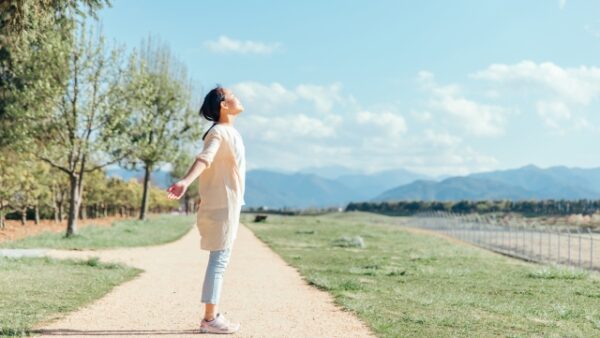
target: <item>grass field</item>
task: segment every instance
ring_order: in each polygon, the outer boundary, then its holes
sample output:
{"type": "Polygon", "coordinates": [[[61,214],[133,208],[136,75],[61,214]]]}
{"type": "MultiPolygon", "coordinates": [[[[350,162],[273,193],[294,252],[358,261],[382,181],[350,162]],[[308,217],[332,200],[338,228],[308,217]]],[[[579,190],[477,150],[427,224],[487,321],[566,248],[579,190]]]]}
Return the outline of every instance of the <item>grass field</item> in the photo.
{"type": "Polygon", "coordinates": [[[126,247],[134,247],[156,245],[171,242],[180,238],[189,231],[195,222],[194,216],[161,215],[152,217],[146,221],[128,220],[114,222],[111,227],[90,225],[79,230],[78,234],[69,238],[65,238],[63,233],[44,232],[40,234],[14,241],[0,243],[0,248],[45,248],[68,249],[96,249],[126,247]]]}
{"type": "Polygon", "coordinates": [[[8,258],[0,257],[0,336],[18,336],[27,335],[32,326],[37,323],[57,318],[103,296],[115,286],[133,278],[139,274],[141,270],[117,264],[100,263],[96,258],[85,260],[58,260],[46,257],[38,258],[27,257],[21,258],[8,258]]]}
{"type": "Polygon", "coordinates": [[[253,214],[243,214],[242,220],[254,233],[300,272],[309,283],[331,293],[338,304],[355,313],[381,337],[573,337],[587,337],[600,336],[600,280],[597,273],[527,263],[444,238],[405,231],[398,225],[385,224],[391,219],[386,216],[364,213],[337,213],[318,216],[283,216],[269,215],[266,223],[252,223],[253,214]],[[365,244],[362,249],[358,240],[351,239],[360,235],[365,244]]]}

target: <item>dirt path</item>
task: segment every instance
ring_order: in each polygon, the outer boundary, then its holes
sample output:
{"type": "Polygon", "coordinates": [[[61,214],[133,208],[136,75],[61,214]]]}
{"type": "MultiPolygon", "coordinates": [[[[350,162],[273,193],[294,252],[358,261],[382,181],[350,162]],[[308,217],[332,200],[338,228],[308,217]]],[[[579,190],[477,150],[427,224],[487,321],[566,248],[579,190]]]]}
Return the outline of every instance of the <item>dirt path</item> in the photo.
{"type": "MultiPolygon", "coordinates": [[[[196,330],[203,313],[203,306],[200,300],[203,278],[208,259],[208,252],[199,249],[199,232],[195,228],[177,242],[152,247],[95,251],[66,251],[50,250],[48,254],[58,258],[99,256],[102,261],[122,262],[145,270],[138,278],[118,286],[103,298],[61,319],[37,327],[43,337],[60,336],[92,336],[115,337],[165,336],[182,337],[199,335],[196,330]]],[[[257,338],[274,337],[374,337],[367,327],[352,314],[333,304],[333,299],[329,294],[308,285],[295,269],[291,267],[262,242],[246,226],[240,226],[230,263],[225,275],[219,309],[229,320],[241,322],[241,329],[236,334],[226,335],[199,334],[205,336],[253,337],[257,338]]]]}

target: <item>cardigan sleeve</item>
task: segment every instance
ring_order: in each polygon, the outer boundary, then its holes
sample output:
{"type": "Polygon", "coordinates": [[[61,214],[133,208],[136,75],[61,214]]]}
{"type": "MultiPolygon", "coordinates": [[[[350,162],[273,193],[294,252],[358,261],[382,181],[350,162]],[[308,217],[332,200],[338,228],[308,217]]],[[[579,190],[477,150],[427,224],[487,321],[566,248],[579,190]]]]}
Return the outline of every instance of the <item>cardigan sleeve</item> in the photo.
{"type": "Polygon", "coordinates": [[[221,134],[215,130],[213,130],[207,134],[204,141],[204,145],[203,149],[200,154],[196,155],[196,159],[201,161],[206,164],[207,168],[211,165],[218,150],[221,144],[223,139],[221,134]]]}

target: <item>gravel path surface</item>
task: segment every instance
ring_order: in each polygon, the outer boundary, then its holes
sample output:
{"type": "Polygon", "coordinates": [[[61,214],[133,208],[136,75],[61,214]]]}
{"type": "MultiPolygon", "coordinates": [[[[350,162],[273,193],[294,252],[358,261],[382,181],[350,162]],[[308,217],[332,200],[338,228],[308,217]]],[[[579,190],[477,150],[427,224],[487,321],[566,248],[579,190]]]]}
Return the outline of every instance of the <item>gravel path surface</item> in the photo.
{"type": "Polygon", "coordinates": [[[71,337],[149,337],[153,336],[172,337],[203,336],[260,337],[344,337],[375,337],[363,322],[351,313],[334,304],[330,295],[307,284],[296,270],[288,265],[265,244],[255,237],[247,227],[241,224],[228,268],[225,274],[220,304],[217,310],[233,321],[242,323],[238,333],[227,335],[199,334],[197,330],[204,311],[200,298],[204,274],[208,260],[208,251],[199,250],[199,232],[194,228],[180,240],[172,243],[151,247],[92,251],[76,251],[48,250],[47,255],[60,258],[74,257],[81,258],[97,256],[104,262],[120,262],[146,270],[140,276],[113,289],[109,294],[87,306],[62,318],[50,320],[37,326],[39,335],[46,337],[64,336],[71,337]]]}

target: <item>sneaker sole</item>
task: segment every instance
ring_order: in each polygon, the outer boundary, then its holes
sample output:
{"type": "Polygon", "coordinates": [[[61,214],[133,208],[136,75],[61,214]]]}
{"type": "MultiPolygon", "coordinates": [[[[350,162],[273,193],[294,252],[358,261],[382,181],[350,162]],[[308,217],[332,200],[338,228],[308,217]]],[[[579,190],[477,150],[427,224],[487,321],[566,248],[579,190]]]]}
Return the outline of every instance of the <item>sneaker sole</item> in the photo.
{"type": "Polygon", "coordinates": [[[239,329],[231,331],[216,331],[201,327],[199,330],[200,333],[207,333],[224,334],[229,334],[237,332],[239,329]]]}

